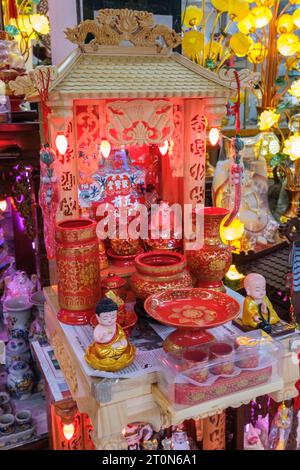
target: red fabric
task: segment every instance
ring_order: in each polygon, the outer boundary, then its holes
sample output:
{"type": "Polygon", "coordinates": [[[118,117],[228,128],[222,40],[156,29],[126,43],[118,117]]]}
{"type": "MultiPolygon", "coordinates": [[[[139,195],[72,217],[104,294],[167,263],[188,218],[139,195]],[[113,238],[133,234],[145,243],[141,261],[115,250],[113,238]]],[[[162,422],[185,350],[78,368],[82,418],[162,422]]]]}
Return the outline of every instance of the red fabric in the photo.
{"type": "Polygon", "coordinates": [[[16,3],[16,0],[8,0],[8,5],[7,3],[8,11],[8,15],[9,19],[17,19],[18,17],[18,11],[16,3]]]}
{"type": "Polygon", "coordinates": [[[294,409],[296,410],[300,410],[300,380],[296,383],[296,387],[298,391],[298,397],[294,399],[294,409]]]}

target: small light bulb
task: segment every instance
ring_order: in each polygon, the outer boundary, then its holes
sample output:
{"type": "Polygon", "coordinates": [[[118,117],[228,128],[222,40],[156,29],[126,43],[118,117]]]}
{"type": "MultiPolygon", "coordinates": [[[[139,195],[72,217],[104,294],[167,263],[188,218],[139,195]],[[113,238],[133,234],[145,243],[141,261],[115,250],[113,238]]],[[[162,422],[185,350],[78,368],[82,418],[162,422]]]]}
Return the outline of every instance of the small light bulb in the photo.
{"type": "Polygon", "coordinates": [[[218,142],[220,137],[220,133],[219,129],[215,128],[211,128],[209,134],[209,140],[212,146],[215,146],[218,142]]]}
{"type": "Polygon", "coordinates": [[[75,430],[74,425],[73,423],[69,424],[64,424],[63,428],[63,432],[64,436],[68,441],[72,439],[74,435],[75,430]]]}
{"type": "Polygon", "coordinates": [[[3,213],[7,210],[7,204],[6,200],[2,200],[1,202],[0,200],[0,212],[4,212],[3,213]]]}
{"type": "Polygon", "coordinates": [[[164,141],[163,145],[159,146],[159,150],[162,156],[164,156],[168,153],[169,147],[169,143],[167,139],[166,141],[164,141]]]}
{"type": "Polygon", "coordinates": [[[58,134],[56,138],[56,147],[59,152],[61,155],[65,155],[66,152],[68,148],[68,141],[65,135],[63,134],[58,134]]]}
{"type": "Polygon", "coordinates": [[[100,148],[101,154],[102,152],[103,157],[107,159],[109,157],[111,150],[111,145],[109,141],[107,140],[102,140],[101,143],[100,148]]]}

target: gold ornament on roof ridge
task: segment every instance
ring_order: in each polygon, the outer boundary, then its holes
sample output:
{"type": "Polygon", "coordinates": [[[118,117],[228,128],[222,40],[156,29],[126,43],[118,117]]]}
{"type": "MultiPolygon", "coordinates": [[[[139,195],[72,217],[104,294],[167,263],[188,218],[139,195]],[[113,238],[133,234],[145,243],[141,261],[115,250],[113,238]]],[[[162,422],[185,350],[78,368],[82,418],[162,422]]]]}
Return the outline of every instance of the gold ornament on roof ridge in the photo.
{"type": "Polygon", "coordinates": [[[66,38],[71,42],[77,44],[83,51],[97,51],[100,46],[120,46],[123,41],[128,41],[134,45],[142,47],[158,46],[161,48],[176,48],[181,42],[181,35],[165,25],[154,24],[154,18],[153,14],[148,12],[125,9],[102,9],[95,20],[85,20],[73,28],[67,28],[65,32],[66,38]],[[85,44],[88,34],[92,34],[94,38],[89,44],[85,44]],[[164,44],[158,43],[158,39],[162,39],[164,44]]]}

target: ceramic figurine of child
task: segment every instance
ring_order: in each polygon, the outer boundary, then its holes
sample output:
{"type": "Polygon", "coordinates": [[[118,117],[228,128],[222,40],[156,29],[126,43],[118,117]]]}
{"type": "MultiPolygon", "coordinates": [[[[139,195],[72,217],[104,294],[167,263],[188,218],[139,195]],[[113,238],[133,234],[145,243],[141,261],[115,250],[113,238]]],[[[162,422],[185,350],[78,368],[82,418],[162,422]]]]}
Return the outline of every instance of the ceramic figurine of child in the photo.
{"type": "Polygon", "coordinates": [[[281,321],[280,320],[270,301],[266,295],[266,280],[262,275],[255,273],[251,273],[244,278],[244,286],[247,292],[247,296],[244,302],[242,320],[243,324],[254,329],[259,328],[263,329],[267,333],[271,332],[271,326],[281,321]]]}
{"type": "Polygon", "coordinates": [[[98,304],[96,308],[96,315],[98,323],[94,331],[94,341],[87,349],[85,357],[87,363],[94,369],[99,370],[112,372],[120,370],[130,365],[133,361],[135,357],[135,347],[128,342],[125,332],[117,322],[117,314],[118,308],[117,304],[108,298],[104,297],[98,304]]]}
{"type": "Polygon", "coordinates": [[[173,429],[171,440],[172,442],[172,449],[175,450],[191,450],[191,447],[189,439],[186,432],[180,427],[173,429]]]}

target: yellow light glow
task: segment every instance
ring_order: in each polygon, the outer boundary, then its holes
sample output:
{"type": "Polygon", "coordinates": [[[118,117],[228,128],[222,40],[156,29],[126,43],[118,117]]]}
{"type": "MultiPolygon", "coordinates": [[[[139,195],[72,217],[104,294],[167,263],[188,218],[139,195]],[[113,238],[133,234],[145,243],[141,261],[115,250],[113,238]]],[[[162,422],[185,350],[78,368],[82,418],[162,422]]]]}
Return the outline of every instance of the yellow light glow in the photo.
{"type": "Polygon", "coordinates": [[[300,79],[297,79],[297,80],[293,82],[290,89],[288,90],[290,94],[298,99],[300,99],[300,79]]]}
{"type": "Polygon", "coordinates": [[[65,135],[63,134],[58,134],[56,138],[56,147],[59,152],[61,155],[65,155],[66,152],[68,148],[68,141],[65,135]]]}
{"type": "Polygon", "coordinates": [[[7,209],[7,204],[6,200],[1,200],[0,203],[0,212],[5,212],[7,209]]]}
{"type": "Polygon", "coordinates": [[[231,265],[226,275],[226,277],[230,280],[241,280],[245,278],[245,276],[243,274],[239,273],[235,265],[231,265]]]}
{"type": "Polygon", "coordinates": [[[209,140],[212,146],[214,146],[218,143],[220,136],[220,132],[218,128],[211,128],[209,134],[209,140]]]}
{"type": "Polygon", "coordinates": [[[265,27],[269,23],[272,18],[272,12],[269,8],[265,7],[256,7],[251,10],[251,12],[253,16],[253,20],[255,27],[259,29],[265,27]]]}
{"type": "Polygon", "coordinates": [[[219,11],[222,12],[228,11],[228,0],[211,0],[212,5],[219,11]]]}
{"type": "Polygon", "coordinates": [[[251,13],[237,23],[237,26],[240,32],[247,34],[255,31],[254,17],[251,13]]]}
{"type": "Polygon", "coordinates": [[[243,0],[229,0],[228,5],[228,12],[231,20],[236,21],[240,21],[247,17],[249,15],[250,11],[249,6],[247,1],[243,0]]]}
{"type": "Polygon", "coordinates": [[[300,9],[296,9],[298,10],[295,10],[292,16],[292,20],[296,27],[299,28],[300,28],[300,9]]]}
{"type": "Polygon", "coordinates": [[[169,147],[169,143],[167,139],[166,141],[164,141],[163,145],[159,146],[159,150],[162,156],[164,156],[168,153],[169,147]]]}
{"type": "Polygon", "coordinates": [[[33,28],[36,32],[42,35],[46,35],[49,34],[50,30],[50,26],[48,18],[44,15],[40,14],[34,14],[29,16],[30,20],[30,21],[33,28]]]}
{"type": "Polygon", "coordinates": [[[75,430],[74,425],[73,423],[69,424],[64,424],[63,428],[63,432],[64,436],[68,441],[72,439],[74,435],[75,430]]]}
{"type": "Polygon", "coordinates": [[[237,216],[228,227],[225,227],[224,224],[226,222],[227,218],[226,216],[226,218],[222,224],[220,230],[221,238],[224,243],[229,244],[234,241],[237,240],[241,239],[244,233],[244,222],[243,224],[237,216]]]}
{"type": "Polygon", "coordinates": [[[111,150],[111,145],[109,141],[107,140],[102,140],[101,143],[100,148],[101,154],[102,152],[103,157],[107,159],[109,157],[111,150]]]}
{"type": "Polygon", "coordinates": [[[288,14],[283,14],[279,19],[277,25],[277,32],[281,34],[288,33],[290,33],[294,28],[294,24],[292,16],[288,14]]]}
{"type": "Polygon", "coordinates": [[[251,37],[244,34],[240,32],[238,32],[233,35],[230,40],[230,46],[233,52],[239,57],[243,57],[247,55],[249,51],[249,50],[253,44],[253,41],[251,37]]]}
{"type": "Polygon", "coordinates": [[[182,16],[183,16],[183,24],[188,28],[195,26],[199,26],[203,16],[202,10],[198,7],[194,5],[189,5],[185,10],[185,11],[182,16]]]}
{"type": "Polygon", "coordinates": [[[298,36],[292,33],[285,33],[280,36],[277,41],[277,47],[279,52],[284,56],[288,57],[293,55],[297,53],[298,52],[299,44],[299,40],[298,36]]]}
{"type": "Polygon", "coordinates": [[[263,44],[259,43],[254,43],[249,50],[248,55],[248,60],[252,63],[256,64],[261,63],[263,62],[267,55],[267,49],[263,44]]]}
{"type": "Polygon", "coordinates": [[[267,7],[270,8],[274,6],[275,2],[275,0],[256,0],[256,4],[259,6],[267,7]]]}
{"type": "Polygon", "coordinates": [[[277,125],[280,118],[280,114],[278,114],[273,110],[267,110],[262,112],[260,116],[259,115],[258,123],[260,130],[268,130],[273,127],[277,125]]]}
{"type": "Polygon", "coordinates": [[[184,34],[182,41],[182,47],[184,55],[193,60],[198,58],[201,51],[203,51],[204,47],[204,34],[196,30],[192,30],[185,33],[184,34]]]}
{"type": "Polygon", "coordinates": [[[288,154],[291,160],[294,161],[300,158],[300,134],[297,133],[289,137],[285,142],[283,153],[284,153],[288,154]]]}

